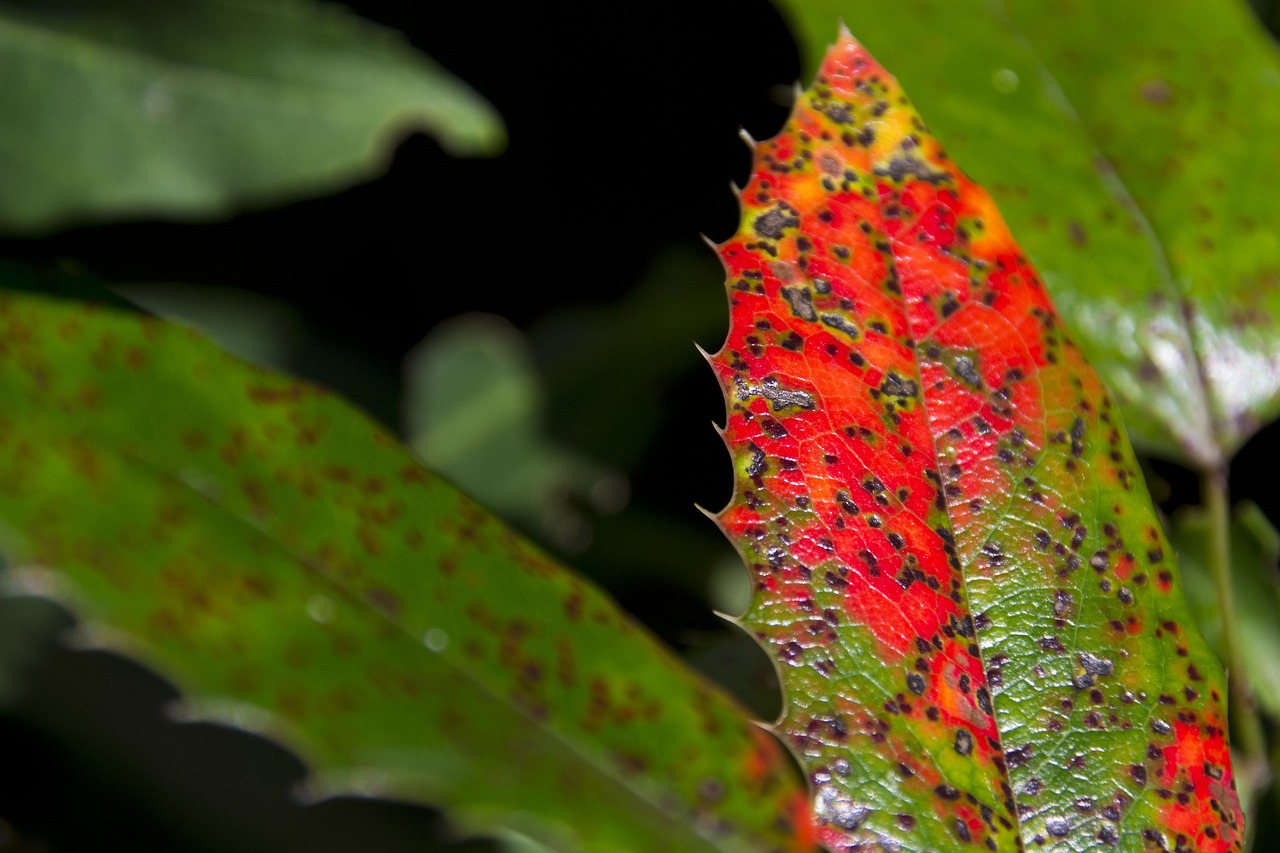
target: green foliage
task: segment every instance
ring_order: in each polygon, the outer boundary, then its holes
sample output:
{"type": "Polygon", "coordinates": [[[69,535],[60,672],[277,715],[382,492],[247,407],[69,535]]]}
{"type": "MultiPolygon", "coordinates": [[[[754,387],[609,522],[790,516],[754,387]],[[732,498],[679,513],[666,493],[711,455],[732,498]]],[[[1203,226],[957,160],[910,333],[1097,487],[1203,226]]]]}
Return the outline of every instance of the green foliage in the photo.
{"type": "MultiPolygon", "coordinates": [[[[691,671],[591,584],[570,573],[415,462],[388,432],[323,390],[228,358],[196,335],[126,313],[28,294],[101,298],[79,281],[0,263],[0,552],[0,711],[20,700],[43,638],[67,625],[67,615],[33,594],[64,602],[80,620],[79,640],[128,652],[179,683],[182,716],[264,731],[310,762],[309,793],[359,791],[442,805],[454,827],[502,835],[520,849],[599,850],[803,850],[792,810],[800,790],[781,753],[728,695],[691,671]]],[[[1218,475],[1246,439],[1280,412],[1279,219],[1270,191],[1280,120],[1280,62],[1237,1],[1182,0],[1161,6],[1159,27],[1142,4],[999,2],[849,4],[834,0],[781,0],[813,65],[842,18],[901,80],[957,162],[987,186],[1050,285],[1058,306],[1118,397],[1136,445],[1218,475]]],[[[392,33],[334,6],[294,0],[91,3],[0,2],[1,229],[13,235],[136,216],[210,217],[333,191],[379,173],[401,135],[422,129],[453,155],[495,154],[504,142],[500,120],[481,98],[392,33]]],[[[437,329],[437,350],[411,365],[405,391],[408,441],[485,503],[549,543],[573,547],[593,491],[616,465],[635,479],[659,433],[668,390],[696,370],[709,398],[716,392],[687,343],[716,344],[724,310],[711,260],[655,250],[645,284],[617,303],[561,308],[530,328],[527,347],[512,328],[437,329]]],[[[1173,526],[1193,610],[1233,673],[1232,715],[1249,795],[1266,796],[1265,742],[1280,711],[1275,532],[1255,509],[1242,508],[1228,527],[1223,506],[1179,512],[1173,526]],[[1223,577],[1239,618],[1224,620],[1223,577]]],[[[635,578],[697,592],[726,578],[715,537],[638,506],[600,523],[582,563],[603,578],[635,578]]],[[[148,285],[121,290],[144,307],[194,323],[233,350],[261,363],[291,363],[308,333],[300,319],[227,291],[148,285]]],[[[687,655],[769,708],[777,691],[753,649],[712,645],[687,655]]],[[[542,227],[537,193],[503,199],[520,227],[542,227]]],[[[476,245],[429,248],[477,254],[510,223],[498,217],[475,225],[476,245]]],[[[559,264],[572,259],[567,243],[549,252],[559,264]]],[[[458,33],[484,51],[483,33],[458,33]]]]}
{"type": "Polygon", "coordinates": [[[496,153],[504,141],[500,119],[478,95],[396,37],[336,6],[307,0],[208,0],[44,3],[37,0],[6,0],[0,10],[0,121],[6,132],[0,154],[0,228],[27,231],[47,230],[78,219],[154,215],[201,217],[225,215],[244,206],[283,201],[298,195],[329,192],[377,173],[387,162],[394,144],[412,129],[431,131],[448,150],[460,154],[496,153]]]}

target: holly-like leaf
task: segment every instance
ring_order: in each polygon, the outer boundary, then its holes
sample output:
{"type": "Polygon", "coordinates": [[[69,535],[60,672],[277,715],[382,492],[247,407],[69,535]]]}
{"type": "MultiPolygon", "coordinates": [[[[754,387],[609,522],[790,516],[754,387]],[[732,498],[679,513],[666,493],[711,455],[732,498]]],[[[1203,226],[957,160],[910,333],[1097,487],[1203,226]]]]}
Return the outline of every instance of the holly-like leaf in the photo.
{"type": "Polygon", "coordinates": [[[48,230],[74,219],[150,215],[219,217],[245,205],[333,190],[380,172],[399,138],[417,129],[431,134],[451,153],[495,154],[505,137],[501,122],[488,102],[393,34],[333,4],[304,0],[211,0],[47,3],[7,0],[0,5],[0,113],[6,136],[0,155],[0,228],[21,231],[48,230]]]}
{"type": "MultiPolygon", "coordinates": [[[[185,716],[252,722],[294,748],[311,764],[317,792],[356,789],[430,801],[468,830],[506,827],[564,851],[768,851],[803,848],[801,788],[781,747],[723,694],[695,676],[596,588],[558,566],[444,482],[425,471],[381,427],[321,389],[235,360],[193,333],[145,316],[6,291],[0,296],[0,549],[8,561],[0,586],[58,596],[85,620],[87,637],[134,653],[174,679],[187,693],[185,716]]],[[[0,668],[0,687],[21,662],[0,668]]]]}
{"type": "Polygon", "coordinates": [[[743,227],[719,249],[727,269],[732,318],[728,340],[712,361],[729,403],[725,436],[737,469],[734,497],[718,519],[748,563],[756,595],[742,621],[777,659],[788,703],[778,729],[799,755],[811,781],[820,839],[832,850],[1058,849],[1239,851],[1242,822],[1227,742],[1222,673],[1187,611],[1175,566],[1111,399],[1056,315],[1040,277],[1019,250],[989,196],[954,166],[893,78],[845,32],[778,137],[757,147],[754,173],[742,193],[743,227]]]}
{"type": "Polygon", "coordinates": [[[989,190],[1044,278],[1069,326],[1118,399],[1134,441],[1145,450],[1202,468],[1219,468],[1258,427],[1280,414],[1280,207],[1274,203],[1280,148],[1265,141],[1280,138],[1280,56],[1241,0],[1174,0],[1162,3],[1045,3],[1038,0],[923,0],[854,6],[845,0],[779,0],[813,65],[821,58],[836,16],[844,14],[870,49],[895,71],[956,159],[989,190]]]}

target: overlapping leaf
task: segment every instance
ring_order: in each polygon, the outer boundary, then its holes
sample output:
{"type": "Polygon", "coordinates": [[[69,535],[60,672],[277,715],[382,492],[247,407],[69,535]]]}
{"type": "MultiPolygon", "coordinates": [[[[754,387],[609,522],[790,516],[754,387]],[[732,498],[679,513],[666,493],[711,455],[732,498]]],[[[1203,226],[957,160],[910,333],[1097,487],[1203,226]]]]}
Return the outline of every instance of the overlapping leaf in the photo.
{"type": "Polygon", "coordinates": [[[1047,282],[1068,324],[1119,400],[1135,442],[1150,451],[1203,468],[1219,467],[1262,424],[1280,414],[1280,216],[1272,176],[1280,172],[1280,119],[1280,56],[1241,0],[1174,0],[1162,4],[1043,2],[1036,0],[911,0],[901,3],[851,4],[843,0],[781,0],[813,65],[825,50],[832,21],[843,14],[870,48],[898,74],[951,152],[992,195],[1047,282]]]}
{"type": "Polygon", "coordinates": [[[735,496],[719,520],[750,566],[756,597],[742,621],[777,659],[789,703],[779,728],[806,765],[822,842],[834,850],[1056,849],[1239,850],[1242,822],[1227,745],[1222,674],[1187,610],[1177,572],[1112,402],[1058,319],[1040,277],[1020,252],[989,196],[954,167],[892,77],[844,33],[779,136],[758,146],[753,176],[742,192],[743,227],[720,248],[728,274],[732,319],[728,340],[712,361],[730,405],[725,435],[737,468],[735,496]]]}
{"type": "Polygon", "coordinates": [[[9,589],[55,592],[87,620],[90,635],[137,651],[189,691],[189,714],[258,722],[310,760],[319,791],[355,787],[437,802],[465,827],[506,826],[563,851],[800,850],[805,842],[791,821],[802,796],[781,748],[720,693],[692,675],[599,591],[557,566],[445,483],[426,472],[382,428],[318,388],[239,362],[194,334],[147,317],[6,291],[0,295],[0,542],[11,568],[0,574],[9,589]]]}

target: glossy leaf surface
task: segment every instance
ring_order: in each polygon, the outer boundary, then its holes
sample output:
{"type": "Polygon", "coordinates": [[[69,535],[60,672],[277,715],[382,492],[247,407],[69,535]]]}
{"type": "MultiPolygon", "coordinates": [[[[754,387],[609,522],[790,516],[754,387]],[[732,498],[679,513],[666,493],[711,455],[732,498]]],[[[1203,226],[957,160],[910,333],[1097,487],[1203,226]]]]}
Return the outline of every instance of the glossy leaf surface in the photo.
{"type": "Polygon", "coordinates": [[[1037,0],[909,0],[901,3],[855,4],[840,0],[781,0],[812,66],[823,55],[834,22],[842,14],[871,50],[897,74],[954,156],[991,194],[1046,281],[1069,326],[1116,395],[1136,444],[1150,451],[1203,468],[1221,465],[1261,425],[1280,412],[1280,206],[1275,204],[1280,147],[1263,141],[1280,138],[1280,62],[1274,45],[1252,19],[1243,0],[1174,0],[1163,4],[1048,2],[1037,0]]]}
{"type": "Polygon", "coordinates": [[[0,296],[0,545],[10,567],[0,577],[7,589],[55,594],[85,618],[89,637],[132,651],[176,680],[189,696],[186,715],[253,723],[295,748],[313,766],[316,791],[379,791],[440,804],[463,828],[509,827],[565,851],[798,850],[789,818],[803,797],[782,748],[722,694],[694,676],[597,589],[553,563],[447,484],[426,472],[382,428],[319,388],[239,362],[192,333],[154,319],[9,291],[0,296]]]}
{"type": "Polygon", "coordinates": [[[333,4],[294,0],[246,3],[235,0],[208,0],[48,3],[8,0],[0,4],[0,113],[6,140],[0,155],[0,228],[23,231],[46,230],[77,218],[150,215],[219,216],[246,205],[333,190],[380,172],[400,138],[416,129],[430,133],[448,150],[458,154],[495,153],[502,145],[503,128],[494,110],[477,94],[393,34],[333,4]]]}
{"type": "Polygon", "coordinates": [[[777,659],[788,698],[779,730],[800,756],[811,781],[821,840],[833,850],[1055,849],[1238,851],[1242,823],[1226,739],[1222,674],[1182,599],[1172,551],[1164,539],[1113,403],[1058,319],[1039,276],[1018,249],[989,196],[953,165],[891,76],[845,33],[778,137],[757,146],[754,175],[741,194],[743,225],[719,250],[727,269],[732,318],[728,341],[712,361],[729,403],[726,439],[736,466],[735,496],[718,519],[748,563],[756,595],[742,621],[777,659]]]}

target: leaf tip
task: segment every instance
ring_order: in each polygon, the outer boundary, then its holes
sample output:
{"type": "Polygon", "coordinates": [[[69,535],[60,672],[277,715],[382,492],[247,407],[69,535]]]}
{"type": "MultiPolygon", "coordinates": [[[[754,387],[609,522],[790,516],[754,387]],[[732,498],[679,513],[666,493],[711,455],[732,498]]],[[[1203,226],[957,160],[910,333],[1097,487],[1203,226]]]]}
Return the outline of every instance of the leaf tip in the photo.
{"type": "Polygon", "coordinates": [[[715,616],[743,630],[747,630],[742,625],[740,616],[735,616],[724,611],[713,609],[712,612],[715,616]]]}
{"type": "Polygon", "coordinates": [[[718,526],[723,529],[721,520],[720,513],[709,510],[700,504],[696,503],[694,505],[695,509],[718,526]]]}

